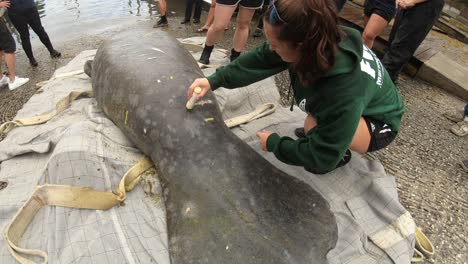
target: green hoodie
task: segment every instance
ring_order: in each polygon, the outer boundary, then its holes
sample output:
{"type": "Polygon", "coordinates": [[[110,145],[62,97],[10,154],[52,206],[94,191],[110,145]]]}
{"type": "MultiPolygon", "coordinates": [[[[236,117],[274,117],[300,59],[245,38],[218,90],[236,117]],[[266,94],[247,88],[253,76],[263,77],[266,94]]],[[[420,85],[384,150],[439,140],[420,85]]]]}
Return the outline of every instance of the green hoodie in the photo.
{"type": "Polygon", "coordinates": [[[269,49],[270,44],[266,43],[244,54],[228,65],[220,68],[208,78],[212,90],[222,87],[231,89],[246,86],[288,69],[294,94],[295,100],[303,111],[311,114],[317,121],[317,126],[308,131],[306,138],[302,138],[295,140],[289,137],[281,137],[275,133],[271,134],[267,140],[267,150],[274,153],[278,159],[288,164],[301,166],[316,171],[327,172],[335,169],[338,163],[351,143],[361,117],[365,116],[389,125],[395,132],[399,131],[400,123],[404,109],[402,100],[397,90],[383,66],[373,52],[363,45],[360,33],[353,29],[342,27],[345,34],[344,40],[340,41],[335,64],[327,73],[310,86],[303,86],[297,74],[292,70],[291,65],[283,61],[277,53],[269,49]]]}

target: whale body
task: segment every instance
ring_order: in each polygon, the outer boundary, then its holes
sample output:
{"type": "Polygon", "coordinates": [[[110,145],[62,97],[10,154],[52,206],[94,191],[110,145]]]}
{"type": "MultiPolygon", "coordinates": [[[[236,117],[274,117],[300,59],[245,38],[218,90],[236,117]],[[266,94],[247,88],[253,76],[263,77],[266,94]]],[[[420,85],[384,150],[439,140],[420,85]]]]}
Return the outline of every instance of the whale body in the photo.
{"type": "Polygon", "coordinates": [[[276,168],[230,131],[225,125],[213,93],[209,92],[203,99],[203,104],[198,104],[191,112],[185,109],[187,89],[194,79],[204,76],[192,56],[178,41],[163,31],[133,30],[119,34],[106,41],[99,47],[91,68],[86,70],[92,74],[92,86],[99,105],[105,113],[142,152],[151,157],[155,164],[162,184],[166,208],[170,263],[327,263],[326,256],[328,251],[334,247],[337,239],[336,221],[327,203],[321,195],[308,185],[276,168]]]}

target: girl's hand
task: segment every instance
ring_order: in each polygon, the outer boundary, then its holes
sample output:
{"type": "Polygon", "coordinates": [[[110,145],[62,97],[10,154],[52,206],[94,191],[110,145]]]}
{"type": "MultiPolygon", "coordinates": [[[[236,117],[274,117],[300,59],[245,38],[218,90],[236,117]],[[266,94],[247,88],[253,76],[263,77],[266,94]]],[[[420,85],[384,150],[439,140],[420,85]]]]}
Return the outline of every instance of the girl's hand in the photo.
{"type": "Polygon", "coordinates": [[[266,145],[268,137],[273,133],[272,131],[264,130],[262,131],[260,131],[256,134],[259,139],[261,146],[263,151],[267,151],[267,147],[266,145]]]}
{"type": "Polygon", "coordinates": [[[10,6],[10,1],[6,0],[7,1],[1,1],[0,4],[0,8],[9,8],[10,6]]]}
{"type": "Polygon", "coordinates": [[[207,78],[198,78],[191,84],[187,92],[187,99],[189,99],[191,98],[195,88],[198,87],[199,87],[202,89],[201,93],[197,96],[197,100],[201,98],[210,90],[211,90],[211,86],[207,78]]]}
{"type": "Polygon", "coordinates": [[[419,1],[409,0],[397,0],[396,2],[398,7],[400,7],[402,9],[406,9],[411,8],[417,4],[418,2],[419,1]]]}

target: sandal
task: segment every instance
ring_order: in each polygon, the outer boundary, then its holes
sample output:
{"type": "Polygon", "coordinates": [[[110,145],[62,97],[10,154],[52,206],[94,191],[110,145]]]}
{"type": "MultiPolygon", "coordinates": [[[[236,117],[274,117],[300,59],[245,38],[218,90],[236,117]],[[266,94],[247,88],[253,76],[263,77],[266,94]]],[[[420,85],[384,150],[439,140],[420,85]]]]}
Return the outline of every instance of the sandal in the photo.
{"type": "Polygon", "coordinates": [[[458,136],[462,137],[468,135],[468,121],[461,121],[451,127],[451,132],[458,136]]]}

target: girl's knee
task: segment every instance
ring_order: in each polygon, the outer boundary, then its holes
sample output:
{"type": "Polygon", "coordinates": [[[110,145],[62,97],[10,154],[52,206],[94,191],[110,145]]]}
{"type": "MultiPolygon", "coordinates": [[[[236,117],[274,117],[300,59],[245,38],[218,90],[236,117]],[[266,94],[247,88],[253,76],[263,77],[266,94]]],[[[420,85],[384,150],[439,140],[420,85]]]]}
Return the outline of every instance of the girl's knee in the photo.
{"type": "Polygon", "coordinates": [[[240,30],[245,30],[249,29],[250,21],[237,21],[236,24],[236,28],[240,30]]]}
{"type": "Polygon", "coordinates": [[[224,30],[228,25],[228,23],[221,23],[215,24],[217,23],[213,23],[212,26],[211,25],[213,31],[218,32],[224,32],[224,30]]]}
{"type": "Polygon", "coordinates": [[[317,124],[316,119],[310,114],[308,114],[304,122],[304,131],[307,133],[310,129],[314,128],[317,124]]]}

